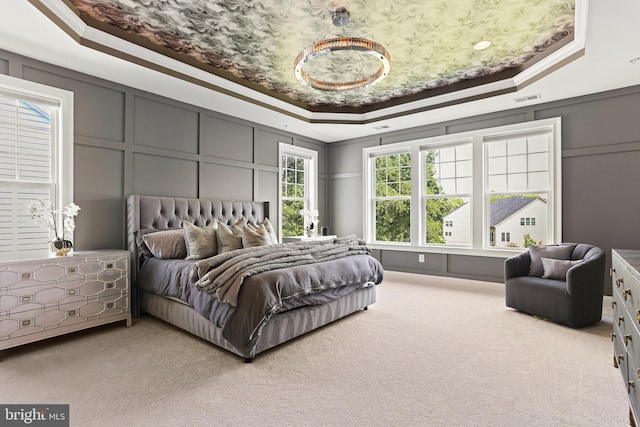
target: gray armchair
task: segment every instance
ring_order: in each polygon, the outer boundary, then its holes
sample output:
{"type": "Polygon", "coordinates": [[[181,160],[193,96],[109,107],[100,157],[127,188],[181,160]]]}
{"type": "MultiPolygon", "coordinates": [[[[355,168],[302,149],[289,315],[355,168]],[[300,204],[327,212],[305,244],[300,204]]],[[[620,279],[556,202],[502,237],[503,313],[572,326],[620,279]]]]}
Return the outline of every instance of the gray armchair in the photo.
{"type": "MultiPolygon", "coordinates": [[[[580,327],[589,325],[600,321],[602,314],[604,275],[606,257],[602,249],[588,244],[577,244],[570,253],[569,260],[583,260],[567,270],[566,275],[566,281],[540,277],[531,269],[532,257],[531,249],[518,255],[505,260],[504,274],[505,278],[506,305],[517,310],[573,327],[580,327]]],[[[533,253],[534,261],[541,255],[533,253]]]]}

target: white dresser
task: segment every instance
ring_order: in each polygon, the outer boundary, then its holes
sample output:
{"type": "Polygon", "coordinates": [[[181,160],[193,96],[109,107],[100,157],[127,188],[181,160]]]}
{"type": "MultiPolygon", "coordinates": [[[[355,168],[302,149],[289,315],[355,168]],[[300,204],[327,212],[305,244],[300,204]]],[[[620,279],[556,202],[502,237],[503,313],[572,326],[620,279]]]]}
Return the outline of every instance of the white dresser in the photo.
{"type": "Polygon", "coordinates": [[[67,256],[0,262],[0,350],[112,322],[125,320],[127,328],[131,326],[129,273],[129,252],[122,250],[75,252],[67,256]]]}
{"type": "Polygon", "coordinates": [[[640,250],[619,250],[612,250],[612,266],[611,273],[613,284],[613,330],[612,337],[614,344],[614,365],[619,368],[629,396],[630,408],[630,422],[635,426],[640,419],[640,291],[640,250]]]}

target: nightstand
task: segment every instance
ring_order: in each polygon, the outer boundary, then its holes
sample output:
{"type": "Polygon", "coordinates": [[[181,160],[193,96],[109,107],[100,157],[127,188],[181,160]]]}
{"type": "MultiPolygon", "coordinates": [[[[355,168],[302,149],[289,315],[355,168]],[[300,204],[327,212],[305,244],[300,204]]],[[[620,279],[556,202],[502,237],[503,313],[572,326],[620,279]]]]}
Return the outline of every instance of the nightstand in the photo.
{"type": "Polygon", "coordinates": [[[125,320],[127,328],[131,326],[129,273],[129,252],[124,250],[106,250],[102,251],[77,251],[67,256],[35,258],[27,260],[0,262],[0,350],[108,323],[125,320]]]}
{"type": "Polygon", "coordinates": [[[325,236],[319,235],[315,235],[317,236],[293,236],[283,237],[282,239],[283,243],[294,242],[318,241],[327,240],[332,240],[336,238],[338,236],[334,235],[329,235],[325,236]]]}

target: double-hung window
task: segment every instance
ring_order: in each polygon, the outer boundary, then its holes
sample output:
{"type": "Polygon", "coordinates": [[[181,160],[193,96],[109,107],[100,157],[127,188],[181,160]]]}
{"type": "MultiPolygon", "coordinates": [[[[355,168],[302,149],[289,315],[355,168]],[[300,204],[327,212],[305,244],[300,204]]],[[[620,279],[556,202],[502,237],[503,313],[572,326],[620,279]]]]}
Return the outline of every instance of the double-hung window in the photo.
{"type": "Polygon", "coordinates": [[[411,153],[401,151],[394,153],[377,156],[372,159],[374,168],[375,184],[374,200],[375,208],[375,241],[409,242],[411,229],[410,221],[412,184],[411,173],[411,153]]]}
{"type": "Polygon", "coordinates": [[[531,243],[541,244],[554,243],[561,240],[561,208],[560,119],[556,118],[379,146],[364,148],[364,238],[371,244],[431,248],[437,251],[499,250],[525,249],[531,243]]]}
{"type": "Polygon", "coordinates": [[[69,92],[6,76],[0,76],[0,258],[6,259],[24,256],[46,249],[51,237],[50,230],[35,223],[28,214],[28,206],[33,200],[49,200],[58,209],[72,200],[73,96],[69,92]]]}
{"type": "Polygon", "coordinates": [[[472,143],[457,143],[449,146],[426,146],[422,151],[422,168],[424,172],[424,216],[425,230],[423,243],[434,244],[451,244],[469,246],[471,241],[471,196],[473,192],[472,161],[472,143]]]}
{"type": "Polygon", "coordinates": [[[317,210],[317,152],[301,147],[280,143],[280,212],[281,236],[285,237],[294,236],[302,236],[304,232],[304,217],[300,214],[300,210],[317,210]]]}

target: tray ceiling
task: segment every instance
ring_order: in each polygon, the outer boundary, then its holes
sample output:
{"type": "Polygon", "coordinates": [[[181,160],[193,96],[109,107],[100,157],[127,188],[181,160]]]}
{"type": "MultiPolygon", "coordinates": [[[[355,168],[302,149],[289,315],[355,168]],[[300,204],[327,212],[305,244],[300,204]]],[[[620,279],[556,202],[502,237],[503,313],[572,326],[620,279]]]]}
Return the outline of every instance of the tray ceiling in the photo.
{"type": "MultiPolygon", "coordinates": [[[[511,78],[573,40],[575,21],[575,0],[407,0],[400,2],[384,0],[253,0],[65,0],[65,4],[89,26],[282,101],[311,112],[346,113],[365,113],[511,78]],[[294,60],[303,48],[317,41],[342,35],[369,38],[383,45],[391,54],[391,70],[386,78],[373,87],[339,92],[326,92],[305,87],[296,78],[293,71],[294,60]],[[331,23],[332,12],[344,6],[352,16],[350,25],[341,29],[331,23]],[[474,50],[473,45],[480,40],[491,40],[491,46],[484,50],[474,50]]],[[[378,65],[357,53],[336,52],[308,62],[315,77],[330,81],[354,80],[378,65]]],[[[489,90],[479,97],[497,94],[489,90]]],[[[107,51],[103,46],[91,46],[107,51]]]]}

